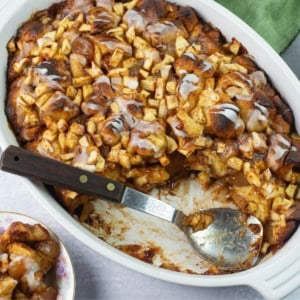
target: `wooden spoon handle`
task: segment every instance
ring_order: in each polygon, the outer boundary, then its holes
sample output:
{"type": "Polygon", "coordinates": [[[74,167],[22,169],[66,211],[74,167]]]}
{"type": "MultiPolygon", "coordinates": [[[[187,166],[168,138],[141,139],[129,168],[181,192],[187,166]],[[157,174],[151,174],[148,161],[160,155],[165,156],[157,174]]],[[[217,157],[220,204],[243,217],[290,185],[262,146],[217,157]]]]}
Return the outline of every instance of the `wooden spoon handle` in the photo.
{"type": "Polygon", "coordinates": [[[54,186],[64,188],[88,195],[97,196],[117,203],[121,203],[125,187],[125,185],[92,173],[60,162],[56,160],[38,155],[18,147],[13,146],[9,146],[2,154],[0,165],[0,169],[12,173],[33,179],[54,186]]]}

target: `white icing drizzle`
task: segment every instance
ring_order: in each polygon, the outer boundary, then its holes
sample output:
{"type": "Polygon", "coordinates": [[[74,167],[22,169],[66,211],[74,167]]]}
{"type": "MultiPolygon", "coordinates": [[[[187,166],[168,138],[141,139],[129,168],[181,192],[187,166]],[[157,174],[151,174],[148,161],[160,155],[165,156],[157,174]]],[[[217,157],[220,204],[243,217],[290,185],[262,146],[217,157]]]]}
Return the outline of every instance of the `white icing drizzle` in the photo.
{"type": "Polygon", "coordinates": [[[243,74],[239,72],[234,72],[234,74],[238,75],[242,80],[248,83],[249,87],[252,87],[253,85],[252,81],[249,79],[243,74]]]}
{"type": "Polygon", "coordinates": [[[126,100],[120,97],[116,97],[118,98],[115,98],[115,101],[118,105],[123,115],[125,116],[126,120],[131,128],[134,127],[138,120],[134,117],[128,109],[128,106],[131,105],[137,106],[138,108],[142,108],[143,106],[143,104],[137,101],[133,100],[126,100]]]}
{"type": "Polygon", "coordinates": [[[179,93],[181,97],[185,100],[189,97],[190,93],[194,92],[194,91],[199,89],[199,87],[195,85],[199,82],[199,77],[194,74],[187,74],[183,78],[179,88],[179,93]]]}
{"type": "Polygon", "coordinates": [[[77,9],[85,13],[87,13],[92,5],[91,1],[81,0],[73,0],[72,3],[72,10],[77,9]]]}
{"type": "Polygon", "coordinates": [[[236,129],[240,128],[243,124],[241,119],[239,117],[239,109],[236,105],[229,103],[222,103],[224,104],[220,104],[213,106],[213,110],[212,113],[219,114],[223,115],[225,117],[229,120],[234,124],[235,124],[235,129],[236,129]]]}
{"type": "Polygon", "coordinates": [[[6,253],[0,253],[0,261],[7,260],[8,258],[8,254],[6,253]]]}
{"type": "Polygon", "coordinates": [[[173,131],[176,136],[179,136],[183,138],[186,138],[187,136],[186,132],[182,129],[178,129],[181,128],[182,128],[182,122],[176,117],[174,118],[169,118],[168,121],[169,125],[170,125],[173,131]]]}
{"type": "Polygon", "coordinates": [[[279,145],[275,145],[273,148],[274,152],[273,157],[274,160],[278,160],[282,158],[288,150],[288,149],[283,148],[279,145]]]}
{"type": "Polygon", "coordinates": [[[39,38],[38,40],[37,38],[37,43],[39,48],[42,48],[46,40],[45,38],[39,38]]]}
{"type": "Polygon", "coordinates": [[[62,77],[60,76],[55,74],[51,74],[47,75],[48,71],[47,68],[41,68],[35,67],[34,70],[37,74],[39,76],[37,76],[40,81],[43,82],[47,83],[48,86],[53,89],[58,90],[62,90],[62,85],[57,81],[62,79],[62,77]]]}
{"type": "Polygon", "coordinates": [[[185,69],[181,69],[177,71],[178,76],[184,75],[188,73],[187,72],[185,69]]]}
{"type": "Polygon", "coordinates": [[[250,113],[250,115],[247,121],[247,126],[248,130],[253,131],[256,126],[258,125],[259,121],[262,121],[263,119],[262,113],[258,110],[252,110],[250,113]]]}
{"type": "Polygon", "coordinates": [[[271,194],[273,192],[273,188],[272,184],[268,184],[266,188],[266,192],[269,194],[271,194]]]}
{"type": "Polygon", "coordinates": [[[226,94],[231,98],[235,98],[239,100],[247,101],[251,101],[253,97],[253,93],[250,92],[249,89],[244,89],[239,87],[233,86],[231,86],[226,89],[226,94]]]}
{"type": "Polygon", "coordinates": [[[112,0],[96,0],[96,5],[97,7],[101,7],[105,8],[110,11],[112,11],[112,5],[113,7],[112,0]]]}
{"type": "Polygon", "coordinates": [[[109,77],[105,75],[101,75],[100,78],[99,76],[95,82],[96,83],[104,83],[109,85],[111,84],[110,79],[109,77]]]}
{"type": "Polygon", "coordinates": [[[132,134],[131,137],[130,142],[130,146],[134,148],[136,148],[148,150],[155,152],[154,157],[155,157],[159,156],[157,154],[159,151],[160,150],[158,146],[152,143],[148,140],[144,138],[140,138],[138,134],[132,134]]]}
{"type": "Polygon", "coordinates": [[[5,273],[7,272],[8,264],[8,254],[6,253],[0,253],[0,273],[5,273]]]}
{"type": "Polygon", "coordinates": [[[291,145],[290,141],[284,138],[282,135],[278,134],[278,136],[277,134],[279,142],[286,146],[286,147],[290,147],[291,145]]]}
{"type": "Polygon", "coordinates": [[[23,48],[21,50],[21,56],[27,57],[30,56],[30,53],[35,46],[35,43],[33,42],[23,42],[23,48]]]}
{"type": "Polygon", "coordinates": [[[11,260],[10,264],[12,267],[15,263],[16,264],[22,263],[23,264],[25,268],[25,272],[22,277],[23,278],[21,279],[26,281],[28,285],[30,290],[33,291],[40,287],[41,283],[38,279],[35,278],[35,273],[41,270],[39,266],[32,258],[24,256],[17,256],[11,260]]]}
{"type": "Polygon", "coordinates": [[[159,123],[155,123],[143,120],[139,120],[134,127],[135,130],[142,132],[149,132],[154,133],[158,131],[159,130],[163,130],[163,128],[159,123]]]}
{"type": "Polygon", "coordinates": [[[164,149],[163,149],[154,143],[153,143],[145,137],[144,138],[144,133],[151,134],[155,134],[156,132],[164,130],[164,129],[161,125],[157,123],[153,123],[143,120],[138,120],[138,121],[131,132],[131,136],[129,145],[134,148],[138,150],[138,149],[152,151],[154,157],[159,157],[164,151],[164,149]]]}
{"type": "Polygon", "coordinates": [[[107,24],[111,23],[112,19],[113,19],[112,15],[108,12],[107,11],[103,11],[103,12],[97,14],[97,17],[93,19],[94,24],[95,23],[99,22],[103,23],[107,23],[107,24]]]}
{"type": "Polygon", "coordinates": [[[249,76],[252,81],[253,82],[255,86],[259,87],[263,87],[267,85],[267,80],[264,73],[261,71],[256,71],[252,73],[249,76]]]}
{"type": "Polygon", "coordinates": [[[267,108],[257,103],[254,103],[254,105],[255,109],[254,109],[249,112],[249,116],[247,120],[247,126],[248,130],[254,131],[256,127],[262,125],[262,126],[267,125],[268,120],[269,112],[267,108]]]}
{"type": "Polygon", "coordinates": [[[135,90],[137,89],[139,84],[137,78],[136,80],[134,79],[128,79],[127,83],[126,81],[126,86],[131,89],[135,90]]]}
{"type": "Polygon", "coordinates": [[[259,110],[266,116],[270,115],[269,114],[269,113],[268,109],[264,106],[258,103],[254,103],[254,106],[259,110]]]}
{"type": "Polygon", "coordinates": [[[86,57],[78,53],[73,53],[70,55],[75,56],[76,56],[76,60],[77,58],[80,62],[80,64],[84,66],[87,65],[87,61],[86,57]]]}
{"type": "Polygon", "coordinates": [[[253,98],[253,94],[248,95],[238,94],[233,95],[239,100],[247,101],[251,101],[253,98]]]}
{"type": "Polygon", "coordinates": [[[46,79],[53,81],[53,80],[55,81],[61,79],[61,76],[53,74],[47,75],[48,71],[48,69],[46,68],[37,68],[38,72],[42,75],[44,75],[48,78],[46,79]]]}
{"type": "Polygon", "coordinates": [[[117,103],[121,111],[124,113],[130,114],[129,109],[128,111],[128,106],[130,105],[134,105],[138,107],[143,107],[143,104],[140,102],[133,100],[126,100],[120,97],[116,97],[115,100],[117,103]]]}
{"type": "Polygon", "coordinates": [[[95,172],[96,170],[96,166],[93,164],[89,164],[89,155],[87,151],[87,147],[81,146],[80,149],[80,151],[77,151],[76,154],[72,163],[74,166],[87,171],[91,172],[95,172]]]}
{"type": "Polygon", "coordinates": [[[147,24],[147,20],[145,19],[143,15],[134,10],[129,10],[124,14],[123,18],[124,22],[128,25],[128,28],[133,27],[134,27],[137,32],[143,32],[145,29],[147,24]]]}
{"type": "Polygon", "coordinates": [[[195,55],[194,54],[189,52],[185,52],[183,55],[188,57],[194,60],[196,60],[197,59],[195,55]]]}
{"type": "Polygon", "coordinates": [[[96,111],[100,111],[102,110],[100,105],[99,104],[88,101],[87,100],[86,105],[89,110],[96,111]]]}
{"type": "Polygon", "coordinates": [[[109,120],[108,125],[109,123],[113,131],[117,134],[118,134],[124,130],[124,122],[123,115],[121,114],[117,114],[109,120]]]}
{"type": "Polygon", "coordinates": [[[111,52],[112,52],[116,49],[119,48],[123,50],[130,56],[132,56],[132,47],[128,44],[124,42],[117,41],[110,39],[106,39],[108,40],[97,40],[98,43],[103,45],[111,52]]]}
{"type": "Polygon", "coordinates": [[[204,61],[201,61],[201,69],[203,72],[209,71],[213,69],[213,67],[214,69],[213,64],[206,60],[202,60],[204,61]],[[203,69],[202,67],[203,65],[204,67],[203,69]]]}
{"type": "Polygon", "coordinates": [[[46,102],[40,109],[40,111],[43,115],[45,112],[45,114],[53,112],[57,110],[62,111],[67,113],[70,112],[76,111],[78,110],[78,106],[73,103],[74,102],[70,100],[70,98],[66,96],[66,95],[59,91],[56,91],[46,102]]]}
{"type": "Polygon", "coordinates": [[[168,21],[165,21],[161,23],[158,22],[147,26],[147,34],[149,34],[151,38],[151,36],[153,36],[158,38],[162,41],[160,42],[166,43],[170,42],[176,39],[176,37],[178,29],[173,23],[168,21]]]}
{"type": "Polygon", "coordinates": [[[271,139],[271,143],[268,154],[267,159],[268,166],[273,170],[276,171],[283,163],[285,156],[289,150],[291,146],[291,142],[288,140],[283,136],[279,134],[275,134],[271,139]]]}

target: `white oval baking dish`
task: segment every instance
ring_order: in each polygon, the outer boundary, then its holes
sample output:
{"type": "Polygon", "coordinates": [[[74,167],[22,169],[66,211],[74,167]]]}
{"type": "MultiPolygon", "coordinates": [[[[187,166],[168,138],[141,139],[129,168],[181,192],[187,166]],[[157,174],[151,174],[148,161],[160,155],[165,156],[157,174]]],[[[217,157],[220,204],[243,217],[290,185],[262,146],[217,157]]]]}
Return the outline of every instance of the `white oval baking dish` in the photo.
{"type": "MultiPolygon", "coordinates": [[[[269,259],[249,270],[234,274],[213,276],[188,274],[166,270],[142,262],[123,253],[104,242],[83,227],[64,210],[50,195],[43,187],[28,180],[23,179],[29,190],[36,199],[73,235],[95,251],[125,266],[153,277],[172,282],[187,285],[207,287],[246,285],[253,287],[267,299],[279,299],[285,296],[298,287],[300,282],[300,230],[299,228],[282,249],[269,259]]],[[[235,36],[248,50],[260,67],[266,71],[273,84],[294,111],[297,128],[300,132],[300,120],[298,115],[300,111],[300,85],[296,77],[280,57],[265,41],[240,19],[212,0],[177,0],[177,4],[193,6],[205,20],[209,21],[221,30],[228,40],[235,36]]],[[[1,19],[0,24],[0,50],[2,54],[0,62],[0,145],[3,150],[9,145],[17,145],[15,138],[8,126],[4,110],[4,103],[6,91],[6,43],[15,32],[18,26],[34,12],[47,7],[57,1],[45,0],[22,0],[16,1],[0,0],[1,19]]]]}

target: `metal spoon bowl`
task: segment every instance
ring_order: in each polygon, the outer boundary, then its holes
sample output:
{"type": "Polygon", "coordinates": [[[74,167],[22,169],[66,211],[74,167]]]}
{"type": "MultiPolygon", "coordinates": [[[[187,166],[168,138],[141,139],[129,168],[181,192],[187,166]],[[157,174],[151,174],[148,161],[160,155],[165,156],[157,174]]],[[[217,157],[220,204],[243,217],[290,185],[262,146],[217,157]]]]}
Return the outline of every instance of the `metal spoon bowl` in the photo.
{"type": "Polygon", "coordinates": [[[86,194],[93,195],[160,218],[170,222],[178,226],[187,236],[191,244],[194,248],[202,257],[211,262],[220,269],[233,271],[247,269],[254,265],[257,261],[262,243],[263,227],[259,220],[253,216],[247,216],[243,214],[238,210],[226,208],[213,208],[206,210],[200,212],[203,217],[208,216],[211,221],[202,228],[195,227],[189,220],[193,220],[197,215],[186,216],[180,211],[168,204],[155,198],[126,186],[123,184],[89,172],[67,165],[55,160],[37,155],[29,151],[14,146],[10,146],[2,153],[0,168],[4,171],[27,177],[55,186],[65,188],[86,194]]]}
{"type": "Polygon", "coordinates": [[[249,268],[254,265],[257,261],[262,242],[263,228],[261,223],[256,217],[243,215],[240,211],[227,208],[215,208],[204,211],[204,213],[214,213],[214,220],[206,229],[200,230],[194,232],[191,226],[186,226],[183,229],[189,238],[193,246],[202,256],[216,265],[221,269],[230,270],[240,270],[249,268]]]}

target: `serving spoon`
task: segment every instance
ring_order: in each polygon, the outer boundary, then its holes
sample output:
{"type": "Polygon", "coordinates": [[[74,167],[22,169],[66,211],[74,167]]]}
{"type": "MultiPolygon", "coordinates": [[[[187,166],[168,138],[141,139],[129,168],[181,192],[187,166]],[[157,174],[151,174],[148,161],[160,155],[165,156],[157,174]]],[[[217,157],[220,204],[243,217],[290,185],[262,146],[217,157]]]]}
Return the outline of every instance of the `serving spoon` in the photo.
{"type": "Polygon", "coordinates": [[[168,221],[178,226],[187,236],[191,244],[194,248],[203,258],[212,263],[220,269],[233,271],[247,269],[254,265],[257,261],[260,251],[262,241],[263,227],[261,223],[256,217],[243,214],[238,210],[227,208],[213,208],[200,211],[190,216],[186,216],[180,211],[174,207],[162,201],[117,182],[99,175],[62,163],[56,160],[38,155],[18,147],[10,146],[2,153],[0,168],[5,171],[33,179],[53,186],[65,188],[89,195],[100,197],[104,200],[108,200],[168,221]],[[193,220],[200,220],[200,224],[202,218],[204,226],[193,226],[193,220]]]}

